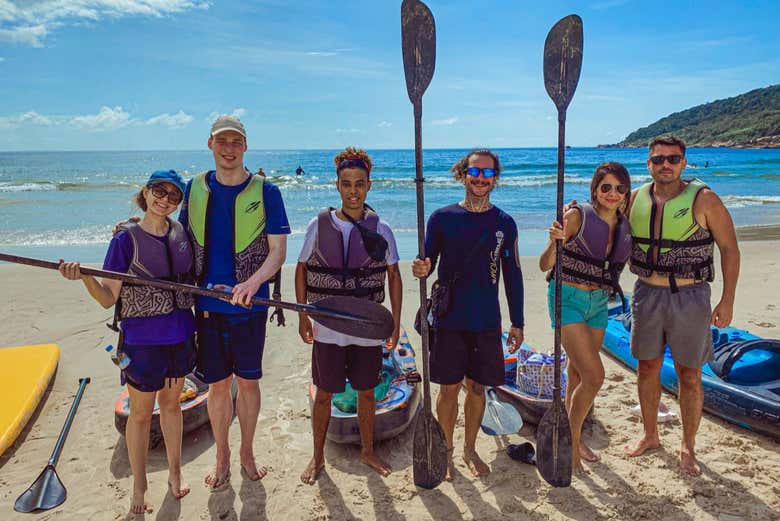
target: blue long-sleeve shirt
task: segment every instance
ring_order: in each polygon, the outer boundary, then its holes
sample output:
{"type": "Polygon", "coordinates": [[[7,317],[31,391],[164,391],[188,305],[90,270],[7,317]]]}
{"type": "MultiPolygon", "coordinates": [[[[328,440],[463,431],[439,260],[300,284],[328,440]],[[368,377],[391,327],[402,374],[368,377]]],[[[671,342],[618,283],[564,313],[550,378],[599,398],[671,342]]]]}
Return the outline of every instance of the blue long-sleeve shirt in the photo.
{"type": "Polygon", "coordinates": [[[491,210],[481,213],[470,212],[455,204],[434,211],[428,220],[425,246],[426,256],[432,260],[432,269],[438,264],[438,277],[442,280],[449,280],[457,273],[461,274],[452,287],[452,300],[449,312],[434,325],[440,328],[451,330],[478,331],[501,328],[501,319],[498,292],[498,282],[503,272],[505,290],[512,326],[524,328],[524,300],[522,275],[517,246],[518,235],[516,223],[512,217],[494,206],[491,210]],[[466,259],[472,250],[478,247],[470,259],[466,259]]]}

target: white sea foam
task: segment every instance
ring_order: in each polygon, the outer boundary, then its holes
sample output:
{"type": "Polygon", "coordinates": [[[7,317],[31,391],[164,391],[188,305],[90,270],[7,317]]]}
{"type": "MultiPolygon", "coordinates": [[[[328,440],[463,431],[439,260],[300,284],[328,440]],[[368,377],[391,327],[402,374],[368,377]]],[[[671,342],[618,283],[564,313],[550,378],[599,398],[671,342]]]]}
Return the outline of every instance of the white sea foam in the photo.
{"type": "Polygon", "coordinates": [[[85,227],[65,230],[53,230],[45,232],[34,232],[23,230],[17,230],[5,232],[0,231],[0,245],[11,246],[69,246],[99,244],[108,244],[111,238],[111,226],[99,225],[93,225],[85,227]]]}
{"type": "Polygon", "coordinates": [[[722,200],[727,208],[739,208],[749,206],[754,206],[772,204],[780,204],[780,196],[742,195],[744,196],[730,195],[722,196],[722,200]]]}
{"type": "Polygon", "coordinates": [[[56,183],[48,182],[26,182],[22,183],[14,182],[0,182],[0,192],[10,193],[15,192],[49,191],[55,191],[58,189],[56,183]]]}

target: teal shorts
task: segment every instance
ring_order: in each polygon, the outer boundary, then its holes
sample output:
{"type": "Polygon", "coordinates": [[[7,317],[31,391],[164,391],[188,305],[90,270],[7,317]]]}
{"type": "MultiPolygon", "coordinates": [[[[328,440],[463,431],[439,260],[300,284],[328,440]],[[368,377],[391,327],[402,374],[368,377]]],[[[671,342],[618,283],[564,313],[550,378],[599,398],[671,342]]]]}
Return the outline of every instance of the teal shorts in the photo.
{"type": "MultiPolygon", "coordinates": [[[[585,290],[563,283],[561,294],[561,326],[583,322],[589,327],[595,329],[606,329],[608,318],[608,293],[604,290],[585,290]]],[[[554,294],[555,282],[551,280],[548,286],[548,307],[552,328],[555,328],[554,315],[554,294]]]]}

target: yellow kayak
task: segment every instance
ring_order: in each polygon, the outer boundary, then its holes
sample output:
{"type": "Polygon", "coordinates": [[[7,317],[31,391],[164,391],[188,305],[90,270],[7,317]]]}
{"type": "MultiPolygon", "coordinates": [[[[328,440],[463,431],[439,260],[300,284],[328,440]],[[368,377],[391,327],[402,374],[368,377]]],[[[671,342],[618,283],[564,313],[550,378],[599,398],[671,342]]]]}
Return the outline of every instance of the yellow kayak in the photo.
{"type": "Polygon", "coordinates": [[[56,369],[59,356],[59,348],[55,343],[23,346],[0,348],[0,419],[0,456],[14,442],[36,409],[56,369]]]}

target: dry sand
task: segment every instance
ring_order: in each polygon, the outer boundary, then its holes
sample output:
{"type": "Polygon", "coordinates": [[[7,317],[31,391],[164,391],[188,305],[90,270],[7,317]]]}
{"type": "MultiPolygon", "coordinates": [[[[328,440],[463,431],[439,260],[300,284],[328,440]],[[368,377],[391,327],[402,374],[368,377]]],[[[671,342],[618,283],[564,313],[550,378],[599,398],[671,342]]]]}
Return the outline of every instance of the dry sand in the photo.
{"type": "MultiPolygon", "coordinates": [[[[473,479],[458,458],[463,439],[462,416],[456,431],[457,479],[428,492],[413,486],[411,462],[411,429],[393,440],[378,445],[378,453],[391,464],[395,472],[385,480],[358,462],[359,448],[327,443],[326,470],[314,486],[300,484],[299,475],[312,455],[308,395],[310,349],[297,338],[297,316],[289,313],[287,328],[269,327],[264,361],[263,404],[255,444],[258,461],[272,470],[260,483],[242,479],[237,459],[239,430],[234,421],[230,442],[235,449],[231,484],[225,491],[210,493],[201,483],[216,454],[210,429],[204,428],[184,437],[184,474],[194,491],[180,502],[167,495],[165,453],[161,446],[149,452],[149,499],[155,510],[144,519],[293,520],[509,519],[648,520],[704,521],[780,520],[780,444],[705,414],[696,446],[705,469],[702,478],[683,477],[678,471],[676,455],[681,433],[680,423],[661,424],[663,449],[636,460],[623,457],[623,446],[641,433],[641,424],[628,413],[636,401],[635,375],[605,356],[606,382],[596,401],[594,425],[584,433],[591,446],[601,452],[603,462],[589,465],[590,474],[566,489],[551,489],[532,467],[509,460],[503,449],[506,443],[518,443],[534,436],[528,427],[520,434],[495,439],[480,433],[477,447],[493,471],[487,478],[473,479]]],[[[131,482],[125,442],[114,428],[113,407],[119,391],[118,374],[102,347],[116,339],[104,325],[112,316],[90,299],[81,284],[65,281],[57,273],[28,267],[0,265],[0,285],[3,289],[0,346],[52,342],[61,346],[61,360],[53,385],[21,437],[0,459],[0,519],[110,520],[126,518],[131,482]],[[48,459],[81,376],[92,377],[59,463],[58,473],[68,489],[68,500],[57,509],[34,516],[13,513],[13,501],[34,480],[48,459]]],[[[780,312],[777,295],[780,241],[742,242],[743,264],[733,324],[763,336],[778,337],[780,312]]],[[[524,262],[526,291],[526,340],[536,347],[553,345],[547,316],[545,283],[533,257],[524,262]]],[[[407,262],[401,267],[405,282],[403,324],[410,325],[419,297],[407,262]]],[[[293,295],[292,265],[284,268],[284,296],[293,295]]],[[[674,398],[664,394],[664,401],[678,411],[674,398]]],[[[626,274],[623,285],[630,290],[633,277],[626,274]]],[[[718,296],[721,288],[716,281],[712,296],[718,296]]]]}

